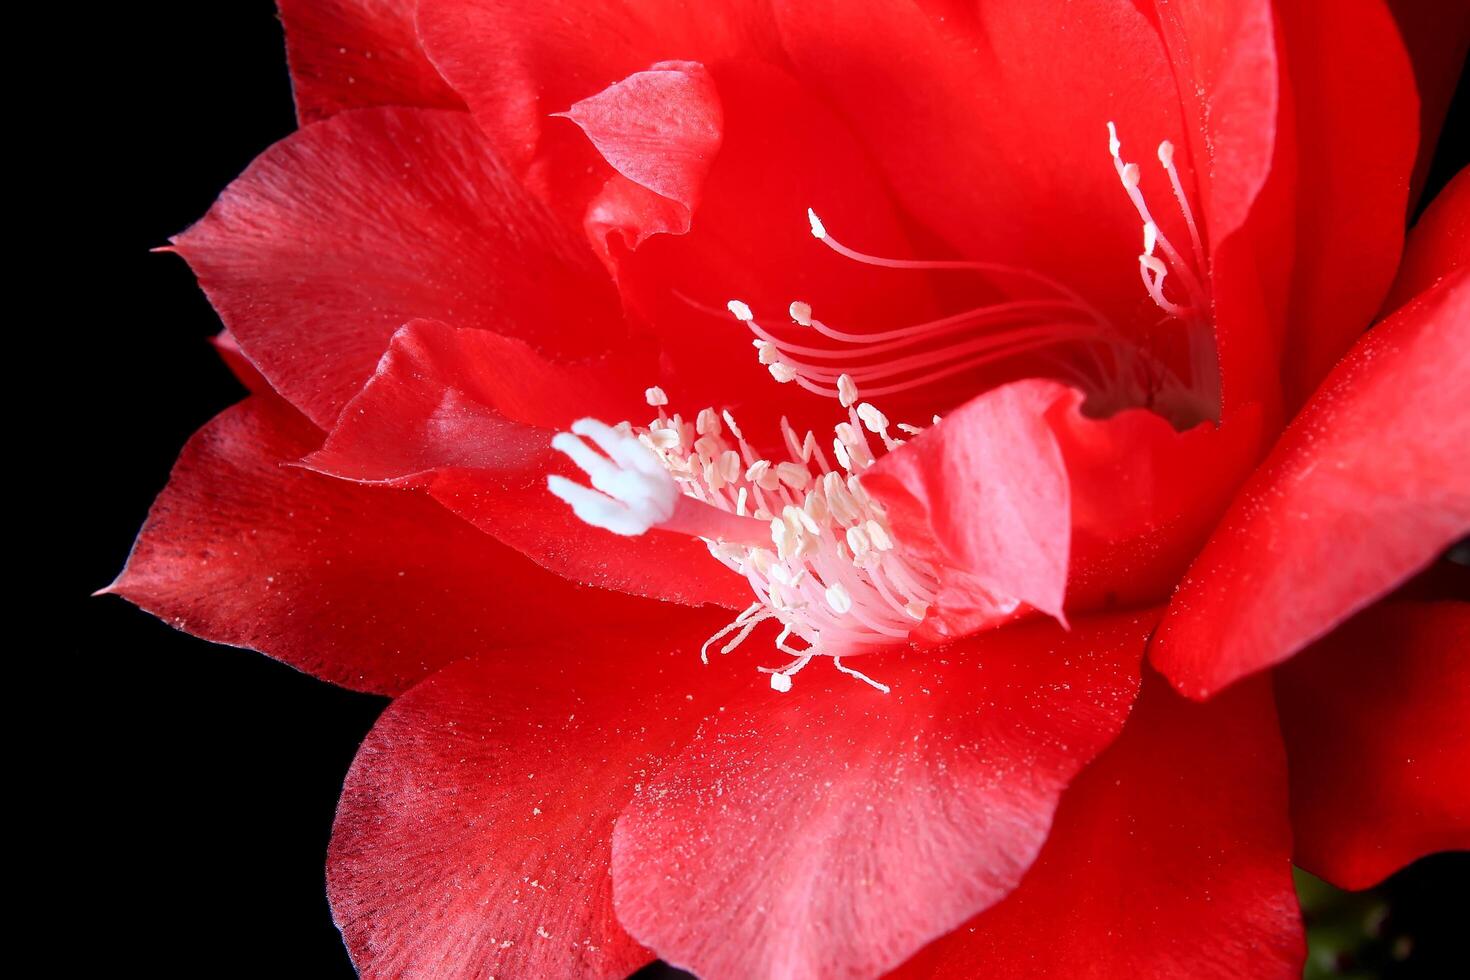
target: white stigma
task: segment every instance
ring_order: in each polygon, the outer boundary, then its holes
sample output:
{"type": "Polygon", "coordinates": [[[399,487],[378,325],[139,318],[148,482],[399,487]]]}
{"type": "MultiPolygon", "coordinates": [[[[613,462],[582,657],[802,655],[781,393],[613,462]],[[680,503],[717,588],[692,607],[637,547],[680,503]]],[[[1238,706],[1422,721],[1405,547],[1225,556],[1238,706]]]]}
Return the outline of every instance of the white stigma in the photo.
{"type": "Polygon", "coordinates": [[[552,439],[552,446],[570,458],[591,480],[592,489],[556,475],[548,476],[548,490],[573,508],[575,514],[586,523],[625,536],[637,536],[670,519],[674,514],[679,494],[677,486],[654,452],[635,437],[589,418],[574,422],[571,433],[559,433],[552,439]],[[579,436],[591,439],[606,456],[594,451],[579,436]]]}

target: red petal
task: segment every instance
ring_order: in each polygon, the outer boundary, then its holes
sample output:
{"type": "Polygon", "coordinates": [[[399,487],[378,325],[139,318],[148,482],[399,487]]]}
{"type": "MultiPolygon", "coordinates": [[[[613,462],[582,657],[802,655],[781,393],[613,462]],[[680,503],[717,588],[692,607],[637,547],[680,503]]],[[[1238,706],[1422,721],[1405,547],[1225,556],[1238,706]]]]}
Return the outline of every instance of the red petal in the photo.
{"type": "Polygon", "coordinates": [[[996,388],[946,416],[942,423],[885,457],[862,477],[864,486],[884,505],[903,547],[961,575],[950,574],[934,620],[924,625],[940,635],[961,635],[987,623],[984,608],[969,613],[965,601],[975,585],[1000,598],[1015,598],[1056,617],[1065,608],[1082,610],[1161,601],[1177,582],[1257,457],[1264,437],[1259,409],[1250,405],[1219,426],[1207,422],[1181,434],[1158,416],[1139,408],[1102,420],[1083,415],[1078,392],[1050,382],[1027,381],[996,388]]]}
{"type": "Polygon", "coordinates": [[[1202,706],[1182,700],[1156,678],[1149,678],[1121,737],[1065,792],[1049,837],[1034,866],[1009,898],[932,945],[893,976],[897,977],[1114,978],[1133,976],[1162,980],[1301,977],[1305,950],[1290,868],[1291,836],[1286,814],[1286,767],[1267,681],[1257,680],[1202,706]]]}
{"type": "Polygon", "coordinates": [[[787,695],[767,692],[748,707],[734,707],[710,720],[696,742],[643,789],[617,823],[612,849],[617,915],[628,930],[664,958],[710,979],[758,976],[866,976],[894,966],[922,945],[1002,897],[1015,885],[1040,849],[1062,788],[1120,729],[1137,687],[1137,657],[1153,618],[1144,616],[1079,621],[1069,634],[1048,621],[1009,627],[938,653],[874,657],[862,665],[894,690],[886,697],[818,663],[806,668],[787,695]]]}
{"type": "Polygon", "coordinates": [[[1420,0],[1389,0],[1389,4],[1412,61],[1420,105],[1420,134],[1419,155],[1412,184],[1411,203],[1418,200],[1435,153],[1435,149],[1470,48],[1470,6],[1424,3],[1420,0]]]}
{"type": "Polygon", "coordinates": [[[1240,494],[1176,592],[1153,648],[1154,663],[1187,695],[1204,698],[1239,677],[1285,659],[1430,562],[1438,552],[1470,529],[1470,411],[1470,275],[1461,271],[1372,330],[1330,375],[1240,494]]]}
{"type": "MultiPolygon", "coordinates": [[[[862,476],[862,484],[886,509],[893,528],[906,549],[946,569],[956,570],[996,597],[1019,600],[1055,617],[1061,618],[1071,532],[1069,486],[1063,461],[1046,415],[1053,404],[1080,396],[1061,385],[1045,381],[1021,381],[998,388],[969,402],[902,448],[885,456],[862,476]]],[[[940,605],[951,608],[963,596],[952,595],[940,605]]]]}
{"type": "MultiPolygon", "coordinates": [[[[801,72],[844,112],[908,210],[965,257],[1033,269],[1059,279],[1129,324],[1148,303],[1137,278],[1142,228],[1109,160],[1106,123],[1114,119],[1132,158],[1147,162],[1162,138],[1183,144],[1178,97],[1158,33],[1128,0],[1086,0],[1068,3],[1019,0],[971,5],[799,0],[776,5],[786,48],[801,72]]],[[[1167,180],[1157,165],[1145,169],[1145,191],[1151,201],[1173,201],[1167,180]]],[[[849,199],[825,217],[836,233],[865,203],[849,199]]],[[[1188,241],[1173,208],[1155,207],[1166,232],[1188,241]]]]}
{"type": "Polygon", "coordinates": [[[285,30],[288,56],[299,118],[303,124],[323,119],[343,109],[390,105],[424,107],[463,108],[463,104],[434,69],[420,47],[413,22],[416,0],[277,0],[285,30]]]}
{"type": "Polygon", "coordinates": [[[480,330],[460,330],[432,321],[415,321],[398,332],[372,380],[350,404],[322,449],[305,461],[313,469],[351,480],[422,485],[448,509],[559,574],[579,582],[682,603],[718,602],[736,609],[751,602],[746,582],[712,558],[703,542],[660,531],[628,539],[585,524],[547,490],[546,477],[553,472],[581,480],[585,478],[550,446],[553,434],[589,414],[611,423],[648,416],[632,363],[610,359],[578,365],[555,364],[540,357],[523,343],[480,330]]]}
{"type": "Polygon", "coordinates": [[[265,152],[228,188],[206,217],[175,241],[246,356],[281,393],[323,428],[331,427],[342,407],[371,375],[394,330],[416,316],[444,318],[465,326],[485,327],[567,353],[597,353],[618,340],[621,327],[617,301],[591,253],[550,218],[501,166],[467,114],[433,110],[370,109],[347,112],[302,129],[265,152]]]}
{"type": "MultiPolygon", "coordinates": [[[[676,406],[729,408],[758,442],[778,443],[775,426],[784,413],[800,428],[830,426],[830,404],[791,385],[777,389],[750,349],[750,333],[723,310],[728,299],[740,298],[772,323],[781,324],[791,300],[808,301],[832,324],[855,329],[924,321],[934,313],[931,285],[923,273],[887,274],[859,268],[811,239],[805,209],[837,217],[833,233],[878,254],[908,256],[912,247],[884,180],[841,116],[786,69],[764,4],[726,3],[691,8],[678,0],[638,0],[625,4],[586,3],[569,24],[555,6],[423,0],[418,21],[434,60],[465,96],[483,129],[543,199],[606,251],[628,306],[651,324],[670,368],[661,382],[676,406]],[[671,58],[699,61],[713,80],[722,111],[723,137],[687,235],[649,234],[684,228],[680,206],[636,183],[638,169],[612,159],[633,181],[607,166],[580,131],[553,116],[671,58]]],[[[710,92],[693,99],[707,119],[710,92]]]]}
{"type": "Polygon", "coordinates": [[[1350,621],[1277,672],[1277,694],[1291,767],[1292,808],[1298,864],[1346,889],[1367,888],[1420,856],[1439,850],[1470,849],[1470,609],[1470,603],[1392,601],[1376,606],[1350,621]]]}
{"type": "Polygon", "coordinates": [[[1397,279],[1385,304],[1385,310],[1392,311],[1432,287],[1455,270],[1470,267],[1470,168],[1465,168],[1456,175],[1421,215],[1408,237],[1397,279]]]}
{"type": "Polygon", "coordinates": [[[700,198],[703,183],[722,140],[723,118],[718,92],[703,65],[696,62],[661,62],[651,70],[638,72],[573,105],[565,114],[583,130],[605,160],[622,176],[679,207],[679,220],[673,225],[646,227],[634,221],[626,229],[627,245],[635,248],[649,233],[666,231],[682,234],[689,229],[689,219],[700,198]]]}
{"type": "Polygon", "coordinates": [[[1336,0],[1332,2],[1278,4],[1294,103],[1298,176],[1295,191],[1297,213],[1296,254],[1283,364],[1289,407],[1299,405],[1372,321],[1392,281],[1403,242],[1410,176],[1418,147],[1418,105],[1412,69],[1392,18],[1382,0],[1336,0]]]}
{"type": "Polygon", "coordinates": [[[394,694],[443,664],[488,648],[537,638],[552,624],[586,619],[588,627],[646,615],[644,604],[565,583],[476,531],[429,500],[411,492],[360,487],[285,465],[317,446],[320,434],[277,398],[257,396],[226,411],[197,434],[185,448],[167,486],[154,505],[122,574],[106,591],[118,594],[178,628],[211,641],[257,649],[321,678],[361,690],[394,694]]]}
{"type": "Polygon", "coordinates": [[[228,329],[224,329],[210,340],[224,363],[247,390],[256,394],[275,394],[269,383],[246,357],[233,336],[228,329]]]}
{"type": "Polygon", "coordinates": [[[653,958],[627,936],[613,915],[608,861],[612,822],[636,791],[686,741],[703,715],[717,709],[716,683],[729,681],[697,663],[696,646],[714,627],[702,617],[684,614],[675,640],[605,635],[582,649],[539,646],[452,665],[414,688],[387,708],[364,743],[346,780],[328,856],[328,891],[337,923],[365,980],[411,976],[622,977],[653,958]]]}

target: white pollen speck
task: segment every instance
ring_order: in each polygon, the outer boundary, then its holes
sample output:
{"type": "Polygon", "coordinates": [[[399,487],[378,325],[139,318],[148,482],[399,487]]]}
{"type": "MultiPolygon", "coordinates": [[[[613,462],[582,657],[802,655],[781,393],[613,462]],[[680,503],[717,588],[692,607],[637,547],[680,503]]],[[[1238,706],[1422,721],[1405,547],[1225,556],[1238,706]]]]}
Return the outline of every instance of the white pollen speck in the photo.
{"type": "Polygon", "coordinates": [[[844,373],[839,376],[837,384],[840,404],[845,408],[851,407],[858,397],[858,389],[849,374],[844,373]]]}
{"type": "Polygon", "coordinates": [[[658,407],[668,405],[668,400],[667,395],[661,387],[653,386],[645,390],[645,399],[648,405],[652,407],[658,407]]]}
{"type": "Polygon", "coordinates": [[[769,676],[772,689],[778,692],[785,693],[790,691],[792,686],[792,681],[790,677],[782,673],[773,673],[769,676]]]}
{"type": "Polygon", "coordinates": [[[808,303],[800,301],[793,301],[789,307],[789,312],[791,319],[801,326],[812,326],[812,307],[808,303]]]}
{"type": "Polygon", "coordinates": [[[808,207],[808,216],[811,232],[816,239],[821,240],[825,238],[827,233],[822,222],[812,209],[808,207]]]}
{"type": "Polygon", "coordinates": [[[732,299],[727,304],[727,308],[740,322],[749,322],[753,320],[753,313],[750,307],[742,301],[732,299]]]}
{"type": "Polygon", "coordinates": [[[532,812],[533,816],[539,816],[542,812],[539,807],[533,807],[532,812]]]}

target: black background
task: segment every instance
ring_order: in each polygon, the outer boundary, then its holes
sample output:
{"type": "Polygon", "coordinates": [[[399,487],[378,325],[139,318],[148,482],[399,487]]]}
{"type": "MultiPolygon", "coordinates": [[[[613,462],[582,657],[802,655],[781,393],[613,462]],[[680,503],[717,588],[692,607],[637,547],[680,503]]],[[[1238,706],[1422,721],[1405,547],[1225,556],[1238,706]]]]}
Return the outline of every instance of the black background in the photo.
{"type": "MultiPolygon", "coordinates": [[[[72,276],[61,333],[86,346],[84,423],[76,425],[85,504],[68,511],[77,545],[66,553],[68,607],[61,625],[98,695],[97,736],[69,762],[68,780],[82,786],[72,810],[81,858],[66,901],[76,902],[79,888],[95,901],[90,913],[117,930],[105,951],[109,964],[156,976],[347,977],[354,975],[328,912],[323,885],[324,856],[337,794],[353,753],[386,701],[330,687],[257,654],[207,644],[179,633],[115,598],[83,599],[117,574],[146,511],[188,435],[243,393],[205,341],[219,324],[181,259],[148,252],[201,216],[217,194],[258,152],[295,128],[279,24],[271,1],[127,4],[126,20],[92,22],[99,81],[73,131],[80,171],[69,177],[69,198],[90,220],[66,239],[72,276]]],[[[1467,905],[1465,863],[1448,858],[1423,862],[1388,886],[1397,919],[1454,954],[1461,941],[1447,930],[1467,905]]],[[[1464,158],[1443,153],[1431,184],[1442,184],[1464,158]]]]}

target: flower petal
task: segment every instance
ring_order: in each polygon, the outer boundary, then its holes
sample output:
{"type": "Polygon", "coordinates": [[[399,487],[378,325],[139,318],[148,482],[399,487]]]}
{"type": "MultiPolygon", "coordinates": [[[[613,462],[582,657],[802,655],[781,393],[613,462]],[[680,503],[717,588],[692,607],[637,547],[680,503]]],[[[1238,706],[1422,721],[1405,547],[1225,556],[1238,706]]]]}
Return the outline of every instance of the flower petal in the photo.
{"type": "MultiPolygon", "coordinates": [[[[1070,541],[1070,490],[1062,457],[1047,420],[1049,409],[1060,400],[1077,399],[1076,393],[1054,382],[1021,380],[975,398],[899,450],[885,456],[862,476],[862,485],[886,508],[890,522],[907,549],[943,568],[956,570],[994,596],[1019,600],[1061,619],[1070,541]]],[[[950,594],[940,602],[947,614],[962,597],[950,594]]]]}
{"type": "Polygon", "coordinates": [[[708,72],[697,62],[660,62],[647,71],[638,72],[575,104],[564,114],[581,128],[602,156],[621,176],[663,199],[679,206],[679,218],[672,226],[630,221],[625,236],[628,247],[635,248],[654,230],[682,234],[688,231],[689,219],[700,198],[703,183],[722,140],[723,116],[718,93],[708,72]]]}
{"type": "Polygon", "coordinates": [[[1023,381],[996,388],[944,417],[941,423],[884,457],[862,477],[863,485],[883,504],[903,545],[946,570],[944,593],[924,629],[938,635],[961,635],[988,624],[984,608],[969,612],[964,601],[977,585],[992,597],[1016,599],[1055,617],[1067,610],[1084,610],[1159,602],[1172,590],[1257,457],[1264,437],[1259,406],[1245,406],[1222,424],[1204,423],[1182,434],[1157,415],[1142,409],[1125,411],[1105,420],[1085,416],[1079,392],[1049,381],[1023,381]]]}
{"type": "Polygon", "coordinates": [[[649,416],[636,372],[653,368],[613,358],[581,364],[557,364],[540,357],[524,343],[481,330],[458,329],[421,319],[397,332],[373,379],[350,404],[321,450],[304,461],[310,468],[349,480],[419,485],[459,516],[555,572],[578,582],[686,604],[714,602],[737,608],[751,602],[745,581],[712,558],[702,541],[659,531],[628,539],[585,524],[547,490],[548,474],[584,479],[551,445],[553,434],[588,414],[612,423],[649,416]]]}
{"type": "Polygon", "coordinates": [[[287,465],[315,447],[321,435],[275,396],[256,396],[224,412],[198,433],[185,448],[167,486],[154,505],[122,574],[105,592],[118,594],[176,627],[208,640],[257,649],[321,678],[359,690],[394,694],[446,663],[498,645],[527,641],[547,633],[548,623],[574,624],[584,616],[589,627],[649,615],[643,603],[568,584],[486,537],[417,493],[349,484],[287,465]]]}
{"type": "Polygon", "coordinates": [[[1046,621],[1007,627],[939,653],[868,657],[863,667],[893,688],[886,696],[819,664],[806,668],[789,694],[770,693],[714,717],[684,754],[646,785],[617,823],[613,843],[614,899],[622,925],[665,959],[711,980],[747,976],[874,975],[897,964],[922,945],[1007,894],[1039,851],[1063,786],[1118,733],[1138,686],[1138,653],[1153,619],[1145,615],[1079,620],[1069,633],[1046,621]]]}
{"type": "Polygon", "coordinates": [[[717,681],[729,681],[698,664],[697,643],[714,628],[705,616],[677,613],[669,636],[625,636],[612,631],[581,647],[544,644],[455,664],[421,683],[388,707],[366,739],[347,777],[328,855],[328,892],[336,921],[364,980],[413,976],[623,977],[654,957],[629,938],[614,918],[608,863],[613,820],[636,791],[691,735],[700,718],[718,706],[717,681]]]}
{"type": "Polygon", "coordinates": [[[1300,978],[1305,950],[1290,868],[1291,836],[1286,815],[1286,768],[1268,681],[1256,680],[1205,705],[1184,701],[1157,677],[1148,677],[1122,735],[1065,792],[1048,839],[1031,870],[1008,898],[930,946],[892,976],[896,978],[979,977],[1031,978],[1136,976],[1169,980],[1300,978]]]}
{"type": "Polygon", "coordinates": [[[1470,167],[1461,170],[1435,198],[1420,217],[1409,234],[1397,278],[1385,304],[1385,311],[1394,311],[1456,270],[1470,267],[1470,167]]]}
{"type": "Polygon", "coordinates": [[[464,108],[461,102],[421,51],[413,21],[416,0],[277,0],[286,35],[287,52],[299,119],[303,124],[323,119],[343,109],[393,105],[421,107],[464,108]]]}
{"type": "Polygon", "coordinates": [[[1241,492],[1176,592],[1152,648],[1153,662],[1188,696],[1205,698],[1237,678],[1283,660],[1410,576],[1470,528],[1470,411],[1470,275],[1461,270],[1372,330],[1331,374],[1241,492]]]}
{"type": "Polygon", "coordinates": [[[1282,366],[1290,407],[1299,406],[1371,322],[1391,284],[1402,247],[1410,179],[1418,147],[1418,102],[1412,69],[1389,9],[1381,0],[1322,0],[1277,5],[1290,77],[1296,145],[1296,252],[1282,366]]]}
{"type": "Polygon", "coordinates": [[[224,193],[206,217],[174,241],[245,354],[278,391],[323,428],[331,427],[342,407],[370,376],[395,329],[416,316],[444,318],[464,326],[487,327],[569,355],[598,353],[617,343],[622,327],[617,300],[591,253],[531,200],[498,161],[467,114],[437,110],[365,109],[342,113],[306,127],[266,151],[224,193]]]}
{"type": "Polygon", "coordinates": [[[1426,4],[1418,0],[1388,0],[1413,66],[1420,104],[1419,153],[1412,185],[1411,204],[1419,199],[1458,83],[1462,75],[1470,45],[1470,8],[1453,5],[1426,4]]]}
{"type": "Polygon", "coordinates": [[[1470,849],[1470,628],[1470,603],[1387,601],[1361,614],[1277,671],[1276,689],[1289,756],[1297,863],[1348,890],[1369,887],[1415,859],[1438,850],[1470,849]]]}

